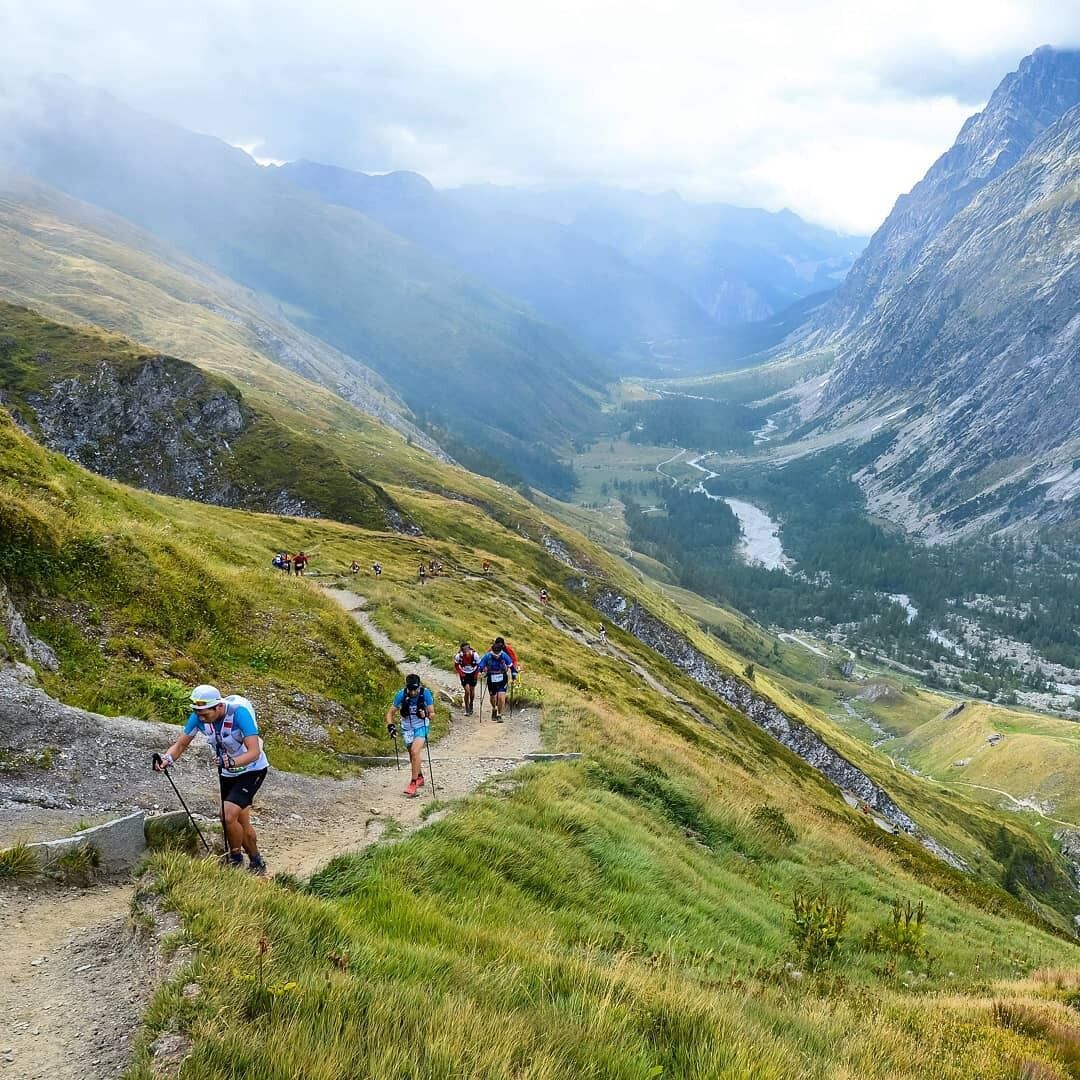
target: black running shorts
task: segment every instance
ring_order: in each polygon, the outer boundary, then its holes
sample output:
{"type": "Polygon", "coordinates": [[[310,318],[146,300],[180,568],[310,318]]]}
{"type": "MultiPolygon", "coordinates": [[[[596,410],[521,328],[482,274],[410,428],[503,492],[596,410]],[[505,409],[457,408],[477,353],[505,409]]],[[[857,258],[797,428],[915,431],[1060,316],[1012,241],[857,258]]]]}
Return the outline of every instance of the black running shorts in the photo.
{"type": "Polygon", "coordinates": [[[462,687],[470,686],[475,687],[477,683],[477,675],[476,671],[471,673],[460,675],[460,680],[462,687]]]}
{"type": "Polygon", "coordinates": [[[232,803],[242,808],[249,807],[266,776],[268,769],[264,768],[234,776],[219,776],[220,781],[222,801],[232,803]]]}

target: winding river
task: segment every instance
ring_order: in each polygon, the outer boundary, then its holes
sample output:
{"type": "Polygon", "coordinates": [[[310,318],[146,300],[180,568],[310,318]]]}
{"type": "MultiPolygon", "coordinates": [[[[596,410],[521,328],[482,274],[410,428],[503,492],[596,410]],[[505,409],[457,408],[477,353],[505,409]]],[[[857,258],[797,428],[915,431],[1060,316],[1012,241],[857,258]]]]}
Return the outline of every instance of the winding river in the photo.
{"type": "Polygon", "coordinates": [[[784,553],[779,534],[779,526],[761,508],[742,500],[713,495],[706,487],[707,482],[719,475],[700,464],[701,460],[709,455],[702,455],[696,458],[686,460],[686,464],[704,474],[694,489],[695,493],[701,494],[710,500],[726,502],[739,521],[742,534],[739,545],[739,553],[745,562],[759,564],[768,569],[777,569],[790,573],[791,561],[784,553]]]}

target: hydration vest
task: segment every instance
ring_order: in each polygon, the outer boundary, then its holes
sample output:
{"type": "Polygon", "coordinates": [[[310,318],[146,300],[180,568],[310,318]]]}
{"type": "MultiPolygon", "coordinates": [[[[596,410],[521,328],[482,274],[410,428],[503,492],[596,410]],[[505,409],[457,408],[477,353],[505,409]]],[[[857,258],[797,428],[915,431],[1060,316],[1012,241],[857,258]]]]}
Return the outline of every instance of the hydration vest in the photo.
{"type": "MultiPolygon", "coordinates": [[[[217,754],[223,754],[234,758],[246,752],[245,737],[239,729],[234,730],[234,720],[235,712],[238,707],[246,708],[254,720],[255,709],[249,700],[239,695],[229,695],[222,699],[227,707],[219,732],[212,723],[204,722],[200,725],[205,735],[217,754]]],[[[259,736],[260,756],[256,760],[243,768],[242,772],[253,771],[266,767],[268,763],[262,750],[263,740],[259,736]]]]}
{"type": "Polygon", "coordinates": [[[402,721],[402,729],[410,731],[425,727],[428,723],[427,717],[420,719],[419,710],[426,707],[425,703],[427,694],[426,689],[422,684],[415,698],[410,698],[406,687],[403,691],[403,696],[399,711],[402,721]]]}
{"type": "Polygon", "coordinates": [[[457,662],[463,674],[471,674],[477,670],[478,658],[474,650],[470,649],[468,658],[467,660],[464,652],[458,653],[457,662]]]}
{"type": "Polygon", "coordinates": [[[505,685],[507,673],[511,671],[511,663],[504,652],[498,654],[490,653],[486,668],[489,681],[496,685],[505,685]]]}

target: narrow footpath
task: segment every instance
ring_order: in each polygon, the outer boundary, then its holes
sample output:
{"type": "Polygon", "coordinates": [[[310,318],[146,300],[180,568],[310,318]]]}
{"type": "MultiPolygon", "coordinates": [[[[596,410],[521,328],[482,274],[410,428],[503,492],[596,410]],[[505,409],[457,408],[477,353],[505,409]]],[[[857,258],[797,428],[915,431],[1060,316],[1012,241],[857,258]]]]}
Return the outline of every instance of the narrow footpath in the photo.
{"type": "MultiPolygon", "coordinates": [[[[139,944],[129,922],[131,884],[102,884],[85,889],[8,886],[0,894],[0,1080],[110,1080],[123,1072],[154,982],[153,960],[139,944]]],[[[431,779],[440,804],[464,797],[490,777],[515,769],[525,754],[540,749],[540,713],[534,709],[516,710],[504,725],[453,710],[451,731],[432,748],[432,777],[419,798],[407,800],[401,792],[409,776],[404,752],[400,771],[393,766],[366,769],[359,777],[339,781],[274,771],[257,801],[257,819],[271,871],[307,876],[338,854],[361,850],[381,839],[392,821],[400,837],[440,817],[445,807],[423,819],[421,813],[432,802],[431,779]]],[[[372,622],[361,595],[327,587],[325,593],[341,604],[403,671],[417,671],[432,690],[460,691],[455,676],[426,662],[405,664],[404,651],[372,622]]],[[[444,716],[445,701],[437,705],[444,716]]]]}

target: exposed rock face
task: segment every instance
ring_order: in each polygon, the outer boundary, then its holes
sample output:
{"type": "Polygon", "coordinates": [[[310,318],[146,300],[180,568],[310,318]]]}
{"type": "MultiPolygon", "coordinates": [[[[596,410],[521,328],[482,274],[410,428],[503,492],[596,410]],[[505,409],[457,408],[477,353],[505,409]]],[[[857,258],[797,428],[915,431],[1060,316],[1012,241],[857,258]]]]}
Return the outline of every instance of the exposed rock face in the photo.
{"type": "MultiPolygon", "coordinates": [[[[253,417],[234,388],[214,387],[200,370],[157,355],[131,367],[101,362],[89,377],[71,377],[51,384],[43,393],[28,396],[39,426],[42,443],[90,469],[146,490],[225,505],[241,505],[246,499],[222,467],[230,442],[245,430],[253,417]]],[[[288,498],[277,512],[303,512],[287,509],[288,498]]]]}
{"type": "Polygon", "coordinates": [[[0,391],[3,402],[21,428],[53,450],[107,477],[161,494],[238,508],[299,517],[326,517],[371,528],[416,531],[383,488],[368,479],[360,468],[348,464],[315,432],[289,427],[265,406],[247,401],[232,382],[174,357],[145,354],[124,339],[54,324],[27,309],[0,302],[0,391]]]}
{"type": "Polygon", "coordinates": [[[1043,48],[1028,57],[1000,83],[983,111],[967,119],[952,148],[940,157],[910,193],[900,196],[887,219],[874,235],[821,317],[829,331],[842,335],[856,328],[869,312],[887,302],[886,292],[903,284],[918,265],[921,255],[959,211],[967,207],[986,186],[1009,170],[1026,154],[1033,141],[1080,100],[1080,53],[1043,48]]]}
{"type": "MultiPolygon", "coordinates": [[[[1066,860],[1076,888],[1080,890],[1080,830],[1072,829],[1062,829],[1055,833],[1055,838],[1060,844],[1062,855],[1066,860]]],[[[1076,916],[1076,921],[1080,928],[1080,916],[1076,916]]]]}
{"type": "MultiPolygon", "coordinates": [[[[6,803],[29,803],[55,810],[128,811],[152,805],[163,796],[161,779],[148,768],[151,754],[170,744],[178,729],[125,717],[110,718],[65,705],[18,677],[18,673],[0,664],[0,747],[6,759],[1,807],[6,803]],[[39,761],[43,748],[50,748],[51,758],[46,768],[39,761]]],[[[194,754],[176,767],[185,791],[195,783],[204,797],[198,808],[214,805],[205,763],[194,754]]]]}
{"type": "MultiPolygon", "coordinates": [[[[31,636],[22,616],[12,603],[5,586],[0,581],[0,627],[16,654],[10,658],[18,663],[21,658],[40,665],[50,671],[56,671],[59,667],[59,661],[53,649],[44,642],[31,636]]],[[[7,659],[7,651],[0,642],[0,661],[7,659]]]]}
{"type": "Polygon", "coordinates": [[[1080,52],[1040,49],[1002,82],[984,111],[967,121],[955,145],[895,207],[824,314],[817,340],[835,344],[838,361],[819,403],[819,415],[830,418],[864,410],[906,410],[893,445],[858,477],[873,510],[935,540],[975,526],[1062,521],[1075,516],[1080,479],[1072,464],[1080,454],[1080,307],[1080,52]]]}
{"type": "Polygon", "coordinates": [[[569,549],[561,540],[545,530],[541,536],[541,542],[548,554],[565,565],[579,572],[583,572],[585,568],[578,563],[569,549]]]}
{"type": "Polygon", "coordinates": [[[743,682],[725,673],[679,634],[634,601],[630,601],[611,589],[603,589],[593,597],[593,603],[611,622],[635,636],[780,742],[843,790],[851,793],[896,827],[915,836],[929,851],[958,869],[966,869],[962,860],[917,827],[910,817],[869,777],[837,752],[807,726],[789,717],[773,704],[755,693],[743,682]]]}

